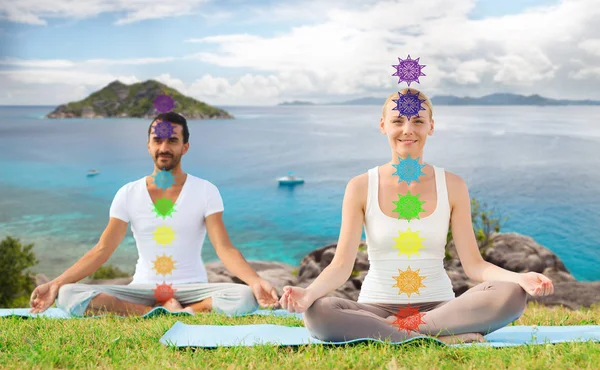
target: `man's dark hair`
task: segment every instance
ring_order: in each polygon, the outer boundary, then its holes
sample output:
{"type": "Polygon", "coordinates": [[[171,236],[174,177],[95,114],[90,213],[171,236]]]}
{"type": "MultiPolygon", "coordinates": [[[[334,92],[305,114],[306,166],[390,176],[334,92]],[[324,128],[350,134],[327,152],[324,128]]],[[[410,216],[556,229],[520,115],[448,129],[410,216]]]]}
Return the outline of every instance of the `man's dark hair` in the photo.
{"type": "Polygon", "coordinates": [[[158,120],[162,121],[166,121],[175,124],[180,124],[183,128],[183,143],[186,144],[189,139],[189,131],[186,119],[182,116],[177,113],[173,112],[166,113],[162,113],[156,116],[150,124],[148,131],[148,139],[151,133],[153,123],[158,120]]]}

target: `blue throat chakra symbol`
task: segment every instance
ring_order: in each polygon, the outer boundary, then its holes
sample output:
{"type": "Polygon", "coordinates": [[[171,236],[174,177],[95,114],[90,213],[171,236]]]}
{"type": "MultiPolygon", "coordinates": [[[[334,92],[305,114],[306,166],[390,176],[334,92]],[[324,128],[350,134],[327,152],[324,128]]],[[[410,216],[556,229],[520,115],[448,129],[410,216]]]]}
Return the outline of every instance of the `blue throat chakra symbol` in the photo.
{"type": "Polygon", "coordinates": [[[158,111],[162,113],[165,113],[171,111],[174,107],[175,103],[173,99],[169,96],[163,93],[157,97],[154,102],[154,108],[158,111]]]}
{"type": "Polygon", "coordinates": [[[174,177],[171,173],[172,170],[169,171],[163,170],[156,173],[156,174],[152,176],[154,180],[155,185],[163,190],[165,190],[174,185],[174,177]]]}
{"type": "Polygon", "coordinates": [[[172,124],[170,122],[166,121],[158,121],[155,126],[154,128],[154,132],[153,133],[158,137],[162,139],[166,139],[172,137],[174,133],[174,128],[172,124]]]}
{"type": "Polygon", "coordinates": [[[408,86],[410,86],[411,82],[415,82],[419,83],[419,76],[427,76],[420,71],[426,66],[419,64],[419,58],[412,60],[409,54],[406,60],[398,58],[399,62],[398,65],[392,65],[392,67],[396,68],[396,72],[391,76],[398,76],[399,78],[398,85],[403,81],[407,82],[408,86]]]}
{"type": "Polygon", "coordinates": [[[398,117],[405,116],[409,121],[412,116],[420,117],[419,116],[418,112],[422,110],[427,110],[421,104],[427,100],[425,99],[419,99],[420,92],[416,92],[412,95],[410,89],[408,89],[406,94],[402,94],[398,91],[399,99],[392,99],[392,101],[396,103],[396,107],[392,108],[392,110],[397,110],[399,113],[398,117]]]}
{"type": "Polygon", "coordinates": [[[419,156],[415,159],[411,159],[410,153],[407,158],[403,160],[398,156],[399,162],[398,164],[392,164],[392,166],[396,168],[396,172],[392,176],[399,176],[398,183],[405,181],[410,185],[414,181],[420,183],[419,176],[425,176],[425,173],[422,172],[422,168],[426,166],[425,164],[419,164],[419,156]]]}

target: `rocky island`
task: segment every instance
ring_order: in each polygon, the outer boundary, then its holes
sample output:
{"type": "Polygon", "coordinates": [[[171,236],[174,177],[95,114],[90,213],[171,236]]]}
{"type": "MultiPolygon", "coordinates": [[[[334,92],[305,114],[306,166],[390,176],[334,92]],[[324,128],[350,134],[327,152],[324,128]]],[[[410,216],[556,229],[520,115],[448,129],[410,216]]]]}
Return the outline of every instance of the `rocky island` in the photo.
{"type": "Polygon", "coordinates": [[[161,112],[155,110],[154,101],[161,95],[169,96],[175,104],[172,110],[182,115],[187,119],[230,119],[234,117],[224,110],[214,107],[190,97],[185,96],[174,89],[154,80],[149,80],[144,82],[127,85],[119,81],[114,81],[105,87],[82,100],[58,106],[55,110],[47,114],[45,118],[142,118],[151,119],[161,112]]]}

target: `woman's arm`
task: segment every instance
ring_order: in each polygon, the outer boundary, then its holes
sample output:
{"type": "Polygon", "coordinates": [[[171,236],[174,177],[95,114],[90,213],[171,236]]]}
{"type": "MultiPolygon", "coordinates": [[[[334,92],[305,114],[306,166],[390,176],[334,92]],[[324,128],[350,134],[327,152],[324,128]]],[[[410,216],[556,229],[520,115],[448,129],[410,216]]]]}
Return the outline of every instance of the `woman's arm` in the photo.
{"type": "Polygon", "coordinates": [[[346,187],[342,208],[342,218],[339,239],[333,260],[306,289],[307,298],[312,302],[322,297],[335,290],[346,282],[350,276],[353,268],[361,239],[364,219],[364,205],[366,201],[368,179],[366,174],[352,178],[348,183],[346,187]]]}
{"type": "Polygon", "coordinates": [[[448,173],[447,178],[448,189],[452,212],[451,213],[451,226],[452,234],[459,257],[464,270],[468,277],[479,282],[495,280],[502,281],[518,282],[521,277],[519,273],[509,271],[494,265],[484,260],[481,255],[476,239],[473,228],[471,214],[471,202],[467,186],[464,180],[455,174],[448,173]]]}

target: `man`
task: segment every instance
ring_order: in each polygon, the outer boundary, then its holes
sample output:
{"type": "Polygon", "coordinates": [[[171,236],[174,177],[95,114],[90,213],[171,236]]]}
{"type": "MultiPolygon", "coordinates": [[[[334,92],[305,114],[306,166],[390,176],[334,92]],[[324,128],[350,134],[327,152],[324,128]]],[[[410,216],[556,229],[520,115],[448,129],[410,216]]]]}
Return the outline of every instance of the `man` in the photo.
{"type": "Polygon", "coordinates": [[[186,119],[175,112],[158,114],[148,129],[148,151],[154,162],[154,174],[126,184],[118,190],[111,204],[109,221],[97,244],[69,269],[50,282],[39,286],[31,293],[31,313],[44,312],[56,299],[58,307],[75,316],[108,312],[124,315],[143,315],[159,304],[173,312],[185,311],[191,313],[213,311],[233,315],[245,314],[256,310],[259,304],[264,307],[275,306],[278,301],[277,293],[270,283],[260,278],[230,241],[222,219],[223,203],[218,188],[208,181],[183,172],[180,160],[189,148],[189,133],[186,119]],[[133,280],[129,285],[93,285],[76,283],[94,272],[106,262],[125,236],[130,221],[139,256],[133,280]],[[219,257],[227,269],[248,285],[228,283],[209,283],[201,255],[201,249],[207,233],[219,257]]]}

